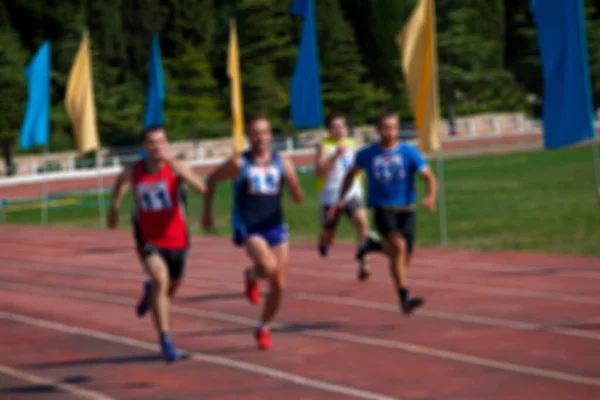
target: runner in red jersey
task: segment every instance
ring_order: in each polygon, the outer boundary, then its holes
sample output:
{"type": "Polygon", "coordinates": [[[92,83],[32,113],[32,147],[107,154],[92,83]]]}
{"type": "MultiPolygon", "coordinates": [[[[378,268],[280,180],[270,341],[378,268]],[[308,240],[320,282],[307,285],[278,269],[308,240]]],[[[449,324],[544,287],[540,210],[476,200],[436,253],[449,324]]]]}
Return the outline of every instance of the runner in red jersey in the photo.
{"type": "Polygon", "coordinates": [[[202,195],[205,191],[205,184],[183,162],[173,159],[168,150],[168,144],[164,127],[152,127],[145,130],[142,135],[142,143],[148,158],[137,162],[130,168],[126,168],[118,177],[115,184],[113,202],[108,218],[108,226],[113,230],[118,224],[118,212],[120,203],[125,193],[127,183],[131,183],[134,200],[133,223],[138,254],[150,279],[145,282],[142,298],[137,306],[137,315],[143,317],[150,307],[153,313],[155,325],[160,338],[163,357],[168,362],[174,361],[181,356],[176,352],[168,333],[169,324],[168,313],[170,300],[175,294],[182,279],[189,247],[188,229],[185,212],[183,184],[187,184],[202,195]]]}

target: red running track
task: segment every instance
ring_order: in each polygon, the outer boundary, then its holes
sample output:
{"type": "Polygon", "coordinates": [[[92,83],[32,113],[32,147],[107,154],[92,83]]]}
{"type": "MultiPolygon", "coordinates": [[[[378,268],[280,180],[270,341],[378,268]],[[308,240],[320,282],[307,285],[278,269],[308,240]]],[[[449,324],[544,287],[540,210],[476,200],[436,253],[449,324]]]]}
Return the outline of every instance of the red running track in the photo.
{"type": "Polygon", "coordinates": [[[573,400],[600,399],[600,259],[536,254],[459,252],[418,248],[410,274],[413,293],[426,296],[426,306],[408,319],[400,314],[382,257],[372,257],[374,276],[366,283],[357,283],[350,245],[338,245],[327,260],[319,259],[312,243],[293,243],[286,296],[273,333],[274,348],[267,352],[257,350],[251,333],[261,308],[248,304],[242,293],[242,271],[247,262],[244,255],[223,238],[194,237],[185,282],[172,308],[172,335],[177,345],[193,354],[192,358],[167,366],[157,355],[156,338],[150,319],[137,319],[133,311],[144,277],[135,255],[130,233],[61,228],[3,226],[0,230],[0,329],[0,398],[19,399],[349,399],[573,400]]]}

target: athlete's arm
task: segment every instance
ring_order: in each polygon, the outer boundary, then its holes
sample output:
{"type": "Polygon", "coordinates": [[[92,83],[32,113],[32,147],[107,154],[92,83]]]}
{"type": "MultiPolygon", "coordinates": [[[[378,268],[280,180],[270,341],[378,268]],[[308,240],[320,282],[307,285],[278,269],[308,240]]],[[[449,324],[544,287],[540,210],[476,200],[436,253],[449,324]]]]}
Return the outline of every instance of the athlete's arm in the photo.
{"type": "Polygon", "coordinates": [[[241,166],[241,159],[239,155],[236,155],[223,163],[210,173],[206,182],[206,189],[204,199],[204,207],[202,224],[205,229],[211,229],[213,225],[212,208],[214,193],[217,185],[220,181],[228,179],[235,179],[239,177],[241,166]]]}
{"type": "Polygon", "coordinates": [[[324,177],[334,166],[337,161],[343,153],[343,148],[339,147],[330,157],[327,157],[322,144],[318,144],[315,155],[315,172],[318,177],[324,177]]]}
{"type": "Polygon", "coordinates": [[[430,168],[420,151],[416,147],[411,147],[409,153],[412,160],[411,161],[420,175],[426,183],[427,189],[427,195],[424,197],[422,202],[427,211],[431,212],[435,211],[438,188],[437,180],[433,172],[430,168]]]}
{"type": "Polygon", "coordinates": [[[118,219],[119,207],[122,200],[126,192],[127,186],[131,178],[132,172],[130,168],[126,167],[116,178],[113,190],[113,197],[107,220],[107,224],[110,229],[114,229],[118,224],[118,219]]]}
{"type": "Polygon", "coordinates": [[[353,166],[347,172],[344,177],[344,178],[340,191],[339,198],[341,203],[343,203],[343,199],[344,199],[348,191],[351,187],[354,180],[359,173],[361,173],[361,169],[359,167],[353,166]]]}
{"type": "Polygon", "coordinates": [[[329,220],[333,220],[338,212],[338,211],[342,209],[344,205],[344,199],[352,184],[356,176],[361,172],[361,168],[353,165],[346,173],[340,189],[339,198],[338,202],[334,203],[329,209],[327,216],[329,220]]]}
{"type": "Polygon", "coordinates": [[[294,165],[290,158],[283,158],[282,160],[283,166],[285,173],[286,180],[289,192],[293,199],[295,203],[301,203],[304,196],[301,188],[299,182],[297,175],[295,171],[294,165]]]}
{"type": "Polygon", "coordinates": [[[419,172],[420,176],[423,178],[426,183],[427,189],[427,195],[423,200],[423,204],[428,211],[431,212],[435,211],[437,195],[438,191],[438,185],[437,180],[431,169],[427,166],[423,166],[419,172]]]}
{"type": "Polygon", "coordinates": [[[189,166],[182,162],[177,160],[173,160],[169,163],[177,175],[177,176],[181,178],[183,182],[184,182],[194,189],[197,193],[203,194],[207,191],[204,183],[200,177],[195,174],[189,166]]]}

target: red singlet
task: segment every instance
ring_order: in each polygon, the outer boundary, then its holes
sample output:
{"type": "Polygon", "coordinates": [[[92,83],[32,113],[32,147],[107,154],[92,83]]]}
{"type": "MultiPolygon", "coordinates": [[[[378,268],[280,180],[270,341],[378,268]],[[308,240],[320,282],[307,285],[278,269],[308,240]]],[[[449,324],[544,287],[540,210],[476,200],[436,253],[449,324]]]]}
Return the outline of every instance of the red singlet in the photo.
{"type": "Polygon", "coordinates": [[[132,180],[132,186],[135,202],[135,221],[143,242],[152,244],[158,247],[166,249],[181,249],[186,248],[188,244],[187,225],[181,197],[181,188],[177,177],[171,167],[166,164],[158,171],[152,174],[148,173],[144,161],[139,161],[134,165],[132,180]]]}

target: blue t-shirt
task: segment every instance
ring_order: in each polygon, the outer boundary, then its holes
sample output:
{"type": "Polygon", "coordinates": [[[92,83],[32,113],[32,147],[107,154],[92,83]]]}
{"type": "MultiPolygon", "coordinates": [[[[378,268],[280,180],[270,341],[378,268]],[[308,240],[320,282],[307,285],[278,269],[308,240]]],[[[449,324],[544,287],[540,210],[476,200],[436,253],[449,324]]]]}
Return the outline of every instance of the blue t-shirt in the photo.
{"type": "Polygon", "coordinates": [[[359,149],[354,162],[355,167],[366,171],[368,193],[367,202],[367,207],[405,206],[413,204],[416,199],[414,176],[428,165],[421,153],[416,147],[403,143],[390,150],[382,149],[378,142],[359,149]]]}
{"type": "Polygon", "coordinates": [[[265,165],[256,164],[250,152],[248,151],[242,154],[242,165],[240,177],[234,184],[234,197],[232,213],[233,230],[241,230],[254,231],[268,229],[284,224],[281,193],[285,182],[285,172],[281,158],[276,152],[272,153],[271,160],[265,165]]]}

